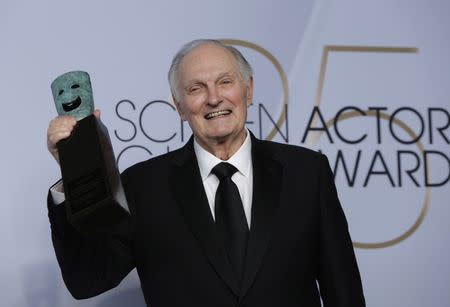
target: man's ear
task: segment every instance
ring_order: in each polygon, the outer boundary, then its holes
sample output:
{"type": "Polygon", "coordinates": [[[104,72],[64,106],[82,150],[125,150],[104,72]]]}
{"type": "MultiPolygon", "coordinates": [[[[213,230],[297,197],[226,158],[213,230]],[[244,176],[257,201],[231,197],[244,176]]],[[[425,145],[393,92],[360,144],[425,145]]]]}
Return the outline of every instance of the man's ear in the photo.
{"type": "Polygon", "coordinates": [[[175,99],[175,97],[172,93],[172,98],[173,100],[180,117],[183,121],[186,121],[187,120],[183,110],[182,107],[177,99],[175,99]]]}
{"type": "Polygon", "coordinates": [[[247,109],[251,105],[253,97],[253,77],[251,76],[248,82],[247,87],[247,92],[246,101],[247,109]]]}

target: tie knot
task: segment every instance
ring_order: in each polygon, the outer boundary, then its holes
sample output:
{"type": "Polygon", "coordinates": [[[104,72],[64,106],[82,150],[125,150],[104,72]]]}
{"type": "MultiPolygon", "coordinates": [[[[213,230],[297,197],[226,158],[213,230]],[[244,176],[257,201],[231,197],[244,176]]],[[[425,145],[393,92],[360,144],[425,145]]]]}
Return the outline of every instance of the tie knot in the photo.
{"type": "Polygon", "coordinates": [[[225,162],[221,162],[214,167],[211,172],[217,176],[220,181],[221,181],[226,178],[231,178],[233,174],[237,171],[238,171],[236,167],[235,168],[232,164],[225,162]]]}

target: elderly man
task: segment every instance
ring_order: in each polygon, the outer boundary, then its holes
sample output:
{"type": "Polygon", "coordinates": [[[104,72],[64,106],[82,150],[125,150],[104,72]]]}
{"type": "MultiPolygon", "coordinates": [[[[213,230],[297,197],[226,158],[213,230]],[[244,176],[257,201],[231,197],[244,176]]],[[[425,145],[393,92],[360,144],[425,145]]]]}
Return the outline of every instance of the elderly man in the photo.
{"type": "MultiPolygon", "coordinates": [[[[365,306],[360,278],[345,218],[339,203],[327,159],[321,154],[299,147],[258,140],[244,127],[248,107],[252,102],[253,86],[252,69],[243,56],[234,48],[213,40],[196,40],[185,45],[174,58],[169,73],[169,80],[176,107],[182,119],[187,120],[194,134],[185,146],[177,150],[135,165],[123,172],[122,179],[131,212],[130,220],[124,221],[109,235],[99,238],[92,238],[79,233],[66,221],[63,205],[56,206],[53,199],[57,192],[49,193],[49,212],[54,246],[66,285],[75,298],[91,297],[114,287],[136,266],[146,301],[150,306],[273,306],[320,306],[320,295],[325,306],[365,306]]],[[[60,139],[68,137],[76,122],[71,117],[58,117],[52,121],[48,130],[48,148],[58,161],[55,145],[60,139]]]]}

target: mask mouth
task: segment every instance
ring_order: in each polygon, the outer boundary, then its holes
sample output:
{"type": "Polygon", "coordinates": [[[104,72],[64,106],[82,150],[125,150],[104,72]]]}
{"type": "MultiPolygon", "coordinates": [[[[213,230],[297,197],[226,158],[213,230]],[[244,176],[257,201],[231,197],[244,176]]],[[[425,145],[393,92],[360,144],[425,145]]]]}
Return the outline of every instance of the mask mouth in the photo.
{"type": "Polygon", "coordinates": [[[62,106],[64,111],[67,112],[71,111],[77,108],[81,105],[81,98],[79,96],[74,100],[72,101],[67,103],[63,103],[62,106]]]}

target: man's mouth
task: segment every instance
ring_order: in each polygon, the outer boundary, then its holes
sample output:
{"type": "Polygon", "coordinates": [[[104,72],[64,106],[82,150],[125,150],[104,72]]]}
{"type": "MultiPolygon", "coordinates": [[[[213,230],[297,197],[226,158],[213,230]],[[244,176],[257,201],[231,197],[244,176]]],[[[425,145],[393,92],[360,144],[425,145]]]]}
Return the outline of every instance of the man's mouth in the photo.
{"type": "Polygon", "coordinates": [[[206,115],[205,114],[205,119],[209,119],[207,120],[214,118],[230,114],[232,113],[231,110],[222,110],[220,111],[209,113],[206,115]]]}
{"type": "Polygon", "coordinates": [[[76,99],[68,103],[64,103],[62,104],[64,111],[68,112],[73,110],[79,107],[81,103],[81,98],[78,96],[76,99]]]}

